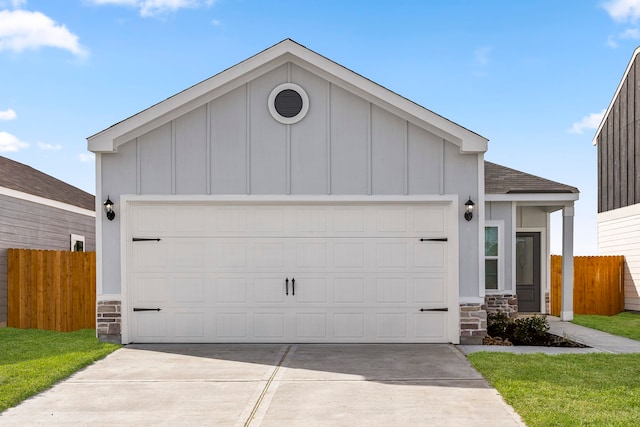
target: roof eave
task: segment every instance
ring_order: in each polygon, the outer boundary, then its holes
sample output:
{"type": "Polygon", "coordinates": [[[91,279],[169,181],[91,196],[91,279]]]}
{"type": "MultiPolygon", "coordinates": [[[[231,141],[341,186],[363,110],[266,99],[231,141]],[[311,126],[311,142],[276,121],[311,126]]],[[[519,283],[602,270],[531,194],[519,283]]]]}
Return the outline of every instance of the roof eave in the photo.
{"type": "Polygon", "coordinates": [[[536,205],[547,204],[561,204],[573,202],[579,200],[579,192],[573,193],[544,193],[521,193],[499,194],[491,194],[489,193],[485,194],[485,202],[519,202],[519,204],[528,203],[530,202],[536,205]]]}

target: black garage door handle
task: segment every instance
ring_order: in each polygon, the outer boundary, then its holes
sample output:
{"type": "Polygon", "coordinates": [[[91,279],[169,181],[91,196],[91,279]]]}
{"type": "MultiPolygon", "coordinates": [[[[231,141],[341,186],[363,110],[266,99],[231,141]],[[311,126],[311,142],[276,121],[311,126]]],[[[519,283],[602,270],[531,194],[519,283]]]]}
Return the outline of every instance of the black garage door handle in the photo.
{"type": "Polygon", "coordinates": [[[134,307],[133,310],[134,312],[145,311],[161,311],[161,309],[159,308],[142,308],[134,307]]]}

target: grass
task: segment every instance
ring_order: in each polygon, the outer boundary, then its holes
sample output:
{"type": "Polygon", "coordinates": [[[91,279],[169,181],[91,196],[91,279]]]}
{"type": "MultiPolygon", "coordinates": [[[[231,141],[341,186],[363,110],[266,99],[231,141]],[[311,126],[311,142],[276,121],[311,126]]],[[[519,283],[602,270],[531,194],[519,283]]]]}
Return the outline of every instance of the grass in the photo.
{"type": "Polygon", "coordinates": [[[100,343],[95,336],[95,330],[83,330],[67,333],[30,329],[0,328],[0,413],[6,409],[16,405],[25,399],[46,389],[80,369],[102,358],[121,346],[113,344],[100,343]]]}
{"type": "Polygon", "coordinates": [[[528,426],[624,426],[637,425],[640,415],[640,354],[613,355],[609,354],[575,354],[559,355],[494,353],[480,352],[467,356],[472,364],[498,391],[523,419],[528,426]]]}
{"type": "Polygon", "coordinates": [[[615,316],[587,315],[575,315],[573,323],[583,326],[636,340],[640,340],[640,312],[623,312],[615,316]]]}

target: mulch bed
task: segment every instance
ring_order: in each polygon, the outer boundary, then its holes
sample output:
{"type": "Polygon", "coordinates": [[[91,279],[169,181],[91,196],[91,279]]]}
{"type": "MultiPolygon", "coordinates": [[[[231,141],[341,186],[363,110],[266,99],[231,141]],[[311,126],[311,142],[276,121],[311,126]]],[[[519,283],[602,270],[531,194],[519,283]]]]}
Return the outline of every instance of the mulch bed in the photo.
{"type": "Polygon", "coordinates": [[[483,345],[498,345],[509,346],[520,345],[539,346],[554,347],[577,348],[588,348],[588,346],[553,334],[547,333],[545,337],[530,343],[524,344],[513,344],[508,338],[504,339],[500,337],[485,337],[483,341],[483,345]]]}

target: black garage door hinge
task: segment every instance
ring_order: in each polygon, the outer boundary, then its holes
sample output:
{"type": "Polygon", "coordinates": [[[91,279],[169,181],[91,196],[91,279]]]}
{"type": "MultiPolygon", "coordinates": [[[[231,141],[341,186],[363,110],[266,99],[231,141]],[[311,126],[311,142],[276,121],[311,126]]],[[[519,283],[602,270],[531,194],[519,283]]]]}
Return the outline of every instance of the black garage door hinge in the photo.
{"type": "Polygon", "coordinates": [[[142,308],[134,307],[133,310],[134,312],[145,311],[161,311],[161,309],[159,308],[142,308]]]}
{"type": "Polygon", "coordinates": [[[446,308],[433,308],[429,309],[421,308],[420,311],[422,312],[435,311],[444,312],[448,312],[448,308],[444,307],[446,308]]]}
{"type": "Polygon", "coordinates": [[[161,241],[161,239],[159,238],[143,238],[133,237],[132,240],[133,242],[148,241],[161,241]]]}
{"type": "Polygon", "coordinates": [[[422,238],[418,239],[422,242],[427,241],[446,242],[448,241],[448,238],[445,237],[443,238],[422,238]]]}

